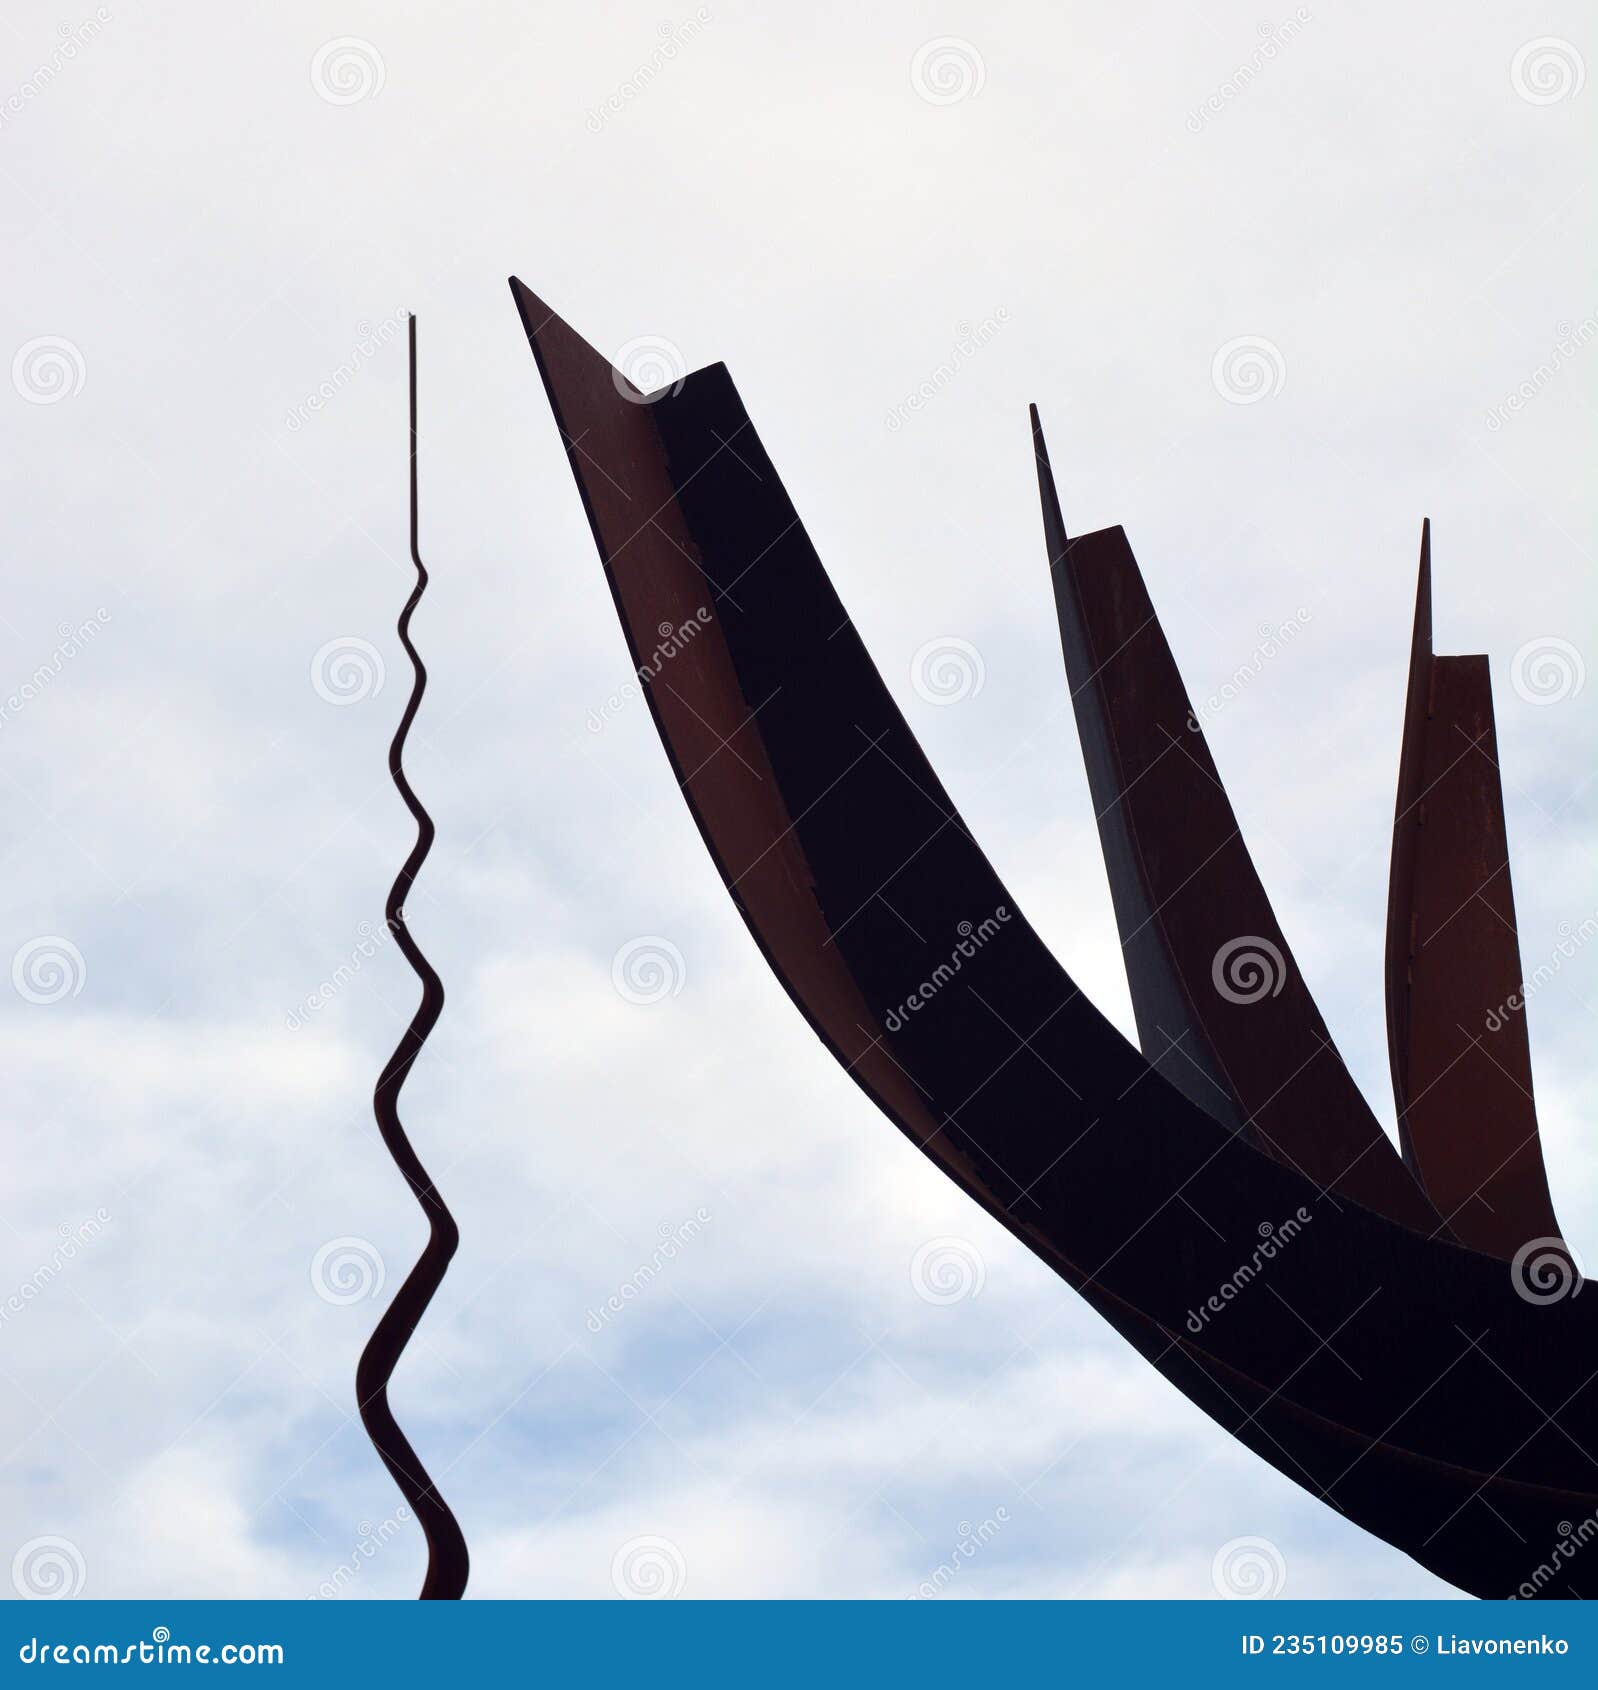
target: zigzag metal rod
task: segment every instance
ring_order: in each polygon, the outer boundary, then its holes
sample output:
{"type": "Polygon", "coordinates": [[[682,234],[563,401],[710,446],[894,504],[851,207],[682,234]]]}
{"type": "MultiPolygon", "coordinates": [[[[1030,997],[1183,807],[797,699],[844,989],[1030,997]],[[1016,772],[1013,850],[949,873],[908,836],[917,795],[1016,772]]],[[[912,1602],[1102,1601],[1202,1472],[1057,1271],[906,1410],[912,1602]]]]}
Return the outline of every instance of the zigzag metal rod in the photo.
{"type": "Polygon", "coordinates": [[[379,1322],[359,1360],[356,1379],[359,1408],[367,1434],[421,1524],[429,1554],[422,1599],[459,1599],[468,1581],[469,1557],[463,1532],[398,1423],[388,1403],[388,1384],[404,1350],[443,1278],[460,1239],[456,1223],[413,1148],[398,1116],[398,1096],[407,1074],[443,1010],[444,994],[441,979],[413,940],[404,919],[404,901],[436,837],[434,823],[411,789],[403,768],[403,750],[426,687],[427,673],[409,634],[410,619],[428,584],[428,574],[419,553],[418,530],[416,319],[409,319],[410,481],[410,548],[418,580],[397,621],[398,636],[413,665],[414,685],[389,751],[388,768],[396,788],[418,826],[417,839],[389,891],[384,915],[400,949],[422,983],[422,1001],[376,1083],[373,1112],[384,1143],[428,1218],[430,1233],[427,1245],[379,1322]]]}

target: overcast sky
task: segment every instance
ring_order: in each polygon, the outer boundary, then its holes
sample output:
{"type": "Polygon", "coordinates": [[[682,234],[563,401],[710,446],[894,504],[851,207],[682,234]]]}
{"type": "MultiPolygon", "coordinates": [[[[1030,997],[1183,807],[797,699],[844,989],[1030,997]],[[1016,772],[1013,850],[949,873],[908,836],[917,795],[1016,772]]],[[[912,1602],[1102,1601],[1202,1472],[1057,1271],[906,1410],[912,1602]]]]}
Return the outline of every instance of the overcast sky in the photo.
{"type": "Polygon", "coordinates": [[[1072,528],[1125,524],[1195,700],[1246,674],[1207,728],[1256,861],[1341,1049],[1390,1131],[1381,945],[1420,520],[1433,518],[1438,650],[1491,653],[1525,970],[1558,961],[1529,1011],[1544,1143],[1558,1210],[1578,1251],[1598,1257],[1593,1048],[1598,946],[1564,945],[1598,914],[1593,452],[1598,356],[1590,187],[1598,39],[1574,0],[1288,6],[1141,3],[463,6],[46,4],[12,0],[0,21],[0,340],[6,587],[0,598],[0,1066],[8,1105],[0,1193],[0,1510],[22,1590],[61,1580],[86,1595],[412,1595],[424,1547],[352,1412],[355,1357],[425,1232],[371,1124],[369,1091],[418,994],[381,925],[384,894],[413,834],[383,764],[411,679],[392,626],[407,593],[403,312],[420,316],[424,548],[434,580],[413,630],[433,676],[407,761],[440,834],[409,913],[449,997],[402,1111],[462,1227],[463,1247],[394,1384],[395,1409],[466,1529],[476,1595],[691,1595],[1216,1596],[1246,1563],[1287,1596],[1447,1594],[1440,1583],[1233,1444],[901,1138],[827,1056],[760,961],[697,836],[640,699],[607,704],[629,678],[624,641],[504,277],[514,270],[607,354],[689,368],[724,358],[844,601],[972,830],[1058,958],[1128,1032],[1132,1021],[1054,625],[1025,407],[1039,403],[1072,528]],[[979,653],[981,687],[939,704],[911,684],[915,653],[952,637],[979,653]],[[644,938],[667,958],[666,996],[641,1003],[618,956],[644,938]],[[1261,644],[1291,618],[1302,630],[1275,658],[1261,644]]]}

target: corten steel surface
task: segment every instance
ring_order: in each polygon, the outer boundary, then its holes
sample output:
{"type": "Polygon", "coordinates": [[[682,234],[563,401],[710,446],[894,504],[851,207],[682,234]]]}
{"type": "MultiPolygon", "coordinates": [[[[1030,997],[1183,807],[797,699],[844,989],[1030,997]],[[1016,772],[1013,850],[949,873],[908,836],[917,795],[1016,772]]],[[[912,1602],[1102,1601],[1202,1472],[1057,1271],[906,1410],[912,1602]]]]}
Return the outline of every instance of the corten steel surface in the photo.
{"type": "Polygon", "coordinates": [[[1329,1189],[1415,1228],[1446,1236],[1448,1230],[1384,1133],[1333,1044],[1261,884],[1122,527],[1068,537],[1036,407],[1031,414],[1046,542],[1067,673],[1107,868],[1142,1051],[1160,1073],[1207,1112],[1242,1131],[1256,1147],[1329,1189]]]}
{"type": "Polygon", "coordinates": [[[1507,1260],[1530,1241],[1559,1239],[1539,1138],[1487,657],[1433,655],[1430,521],[1423,528],[1410,675],[1394,827],[1386,967],[1390,1057],[1401,1141],[1426,1190],[1458,1239],[1507,1260]]]}
{"type": "MultiPolygon", "coordinates": [[[[823,1042],[904,1135],[1073,1287],[1195,1403],[1282,1472],[1454,1583],[1482,1595],[1504,1595],[1523,1583],[1559,1539],[1558,1526],[1598,1509],[1598,1300],[1573,1298],[1531,1307],[1503,1263],[1391,1221],[1267,1155],[1174,1088],[1095,1010],[1039,940],[969,834],[894,704],[830,583],[722,365],[710,366],[648,402],[532,293],[511,283],[667,757],[712,857],[771,968],[823,1042]],[[1276,1229],[1267,1282],[1206,1309],[1259,1255],[1263,1226],[1276,1229]],[[694,619],[701,631],[664,663],[645,663],[663,635],[694,619]]],[[[1566,1594],[1562,1572],[1540,1593],[1566,1594]]]]}

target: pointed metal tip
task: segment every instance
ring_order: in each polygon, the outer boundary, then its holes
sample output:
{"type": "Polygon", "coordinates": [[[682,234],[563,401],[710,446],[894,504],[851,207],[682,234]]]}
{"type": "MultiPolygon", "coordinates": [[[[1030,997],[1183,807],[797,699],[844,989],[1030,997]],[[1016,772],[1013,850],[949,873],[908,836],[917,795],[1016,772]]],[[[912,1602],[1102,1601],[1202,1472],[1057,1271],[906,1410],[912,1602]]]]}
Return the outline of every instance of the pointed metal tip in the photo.
{"type": "Polygon", "coordinates": [[[517,276],[511,275],[508,279],[509,289],[529,335],[533,335],[552,322],[561,321],[558,317],[542,299],[517,276]]]}
{"type": "Polygon", "coordinates": [[[1036,403],[1029,405],[1035,459],[1051,570],[1064,554],[1069,538],[1036,403]]]}
{"type": "Polygon", "coordinates": [[[1048,452],[1039,411],[1036,403],[1029,403],[1029,416],[1035,452],[1042,466],[1048,466],[1049,462],[1048,452]]]}
{"type": "Polygon", "coordinates": [[[1423,517],[1421,543],[1418,570],[1411,658],[1412,669],[1433,656],[1433,602],[1430,518],[1423,517]]]}

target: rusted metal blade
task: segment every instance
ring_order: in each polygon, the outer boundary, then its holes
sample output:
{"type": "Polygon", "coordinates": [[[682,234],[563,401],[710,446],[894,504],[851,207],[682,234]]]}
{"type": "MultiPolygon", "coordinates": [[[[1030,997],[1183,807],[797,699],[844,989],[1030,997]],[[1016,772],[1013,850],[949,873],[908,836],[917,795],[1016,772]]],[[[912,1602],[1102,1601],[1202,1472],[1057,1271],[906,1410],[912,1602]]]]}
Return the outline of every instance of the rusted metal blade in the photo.
{"type": "Polygon", "coordinates": [[[1530,1305],[1502,1264],[1344,1201],[1215,1120],[1158,1074],[1088,1002],[1034,932],[970,835],[869,659],[723,366],[715,365],[646,400],[519,283],[512,286],[591,525],[633,660],[679,786],[736,905],[776,976],[827,1048],[913,1145],[1077,1291],[1193,1401],[1282,1472],[1447,1578],[1482,1595],[1514,1589],[1536,1544],[1598,1496],[1598,1374],[1590,1368],[1598,1302],[1548,1297],[1530,1305]],[[664,633],[697,628],[662,657],[664,633]]]}
{"type": "Polygon", "coordinates": [[[1259,879],[1125,533],[1120,527],[1068,537],[1036,406],[1031,415],[1046,541],[1065,661],[1144,1055],[1172,1084],[1221,1121],[1242,1130],[1259,1148],[1332,1190],[1412,1227],[1447,1235],[1442,1222],[1381,1128],[1337,1052],[1259,879]]]}
{"type": "Polygon", "coordinates": [[[1433,649],[1430,520],[1424,523],[1392,853],[1386,964],[1389,1046],[1401,1141],[1427,1192],[1458,1239],[1508,1260],[1530,1242],[1560,1239],[1541,1152],[1488,663],[1486,656],[1436,656],[1433,649]]]}

